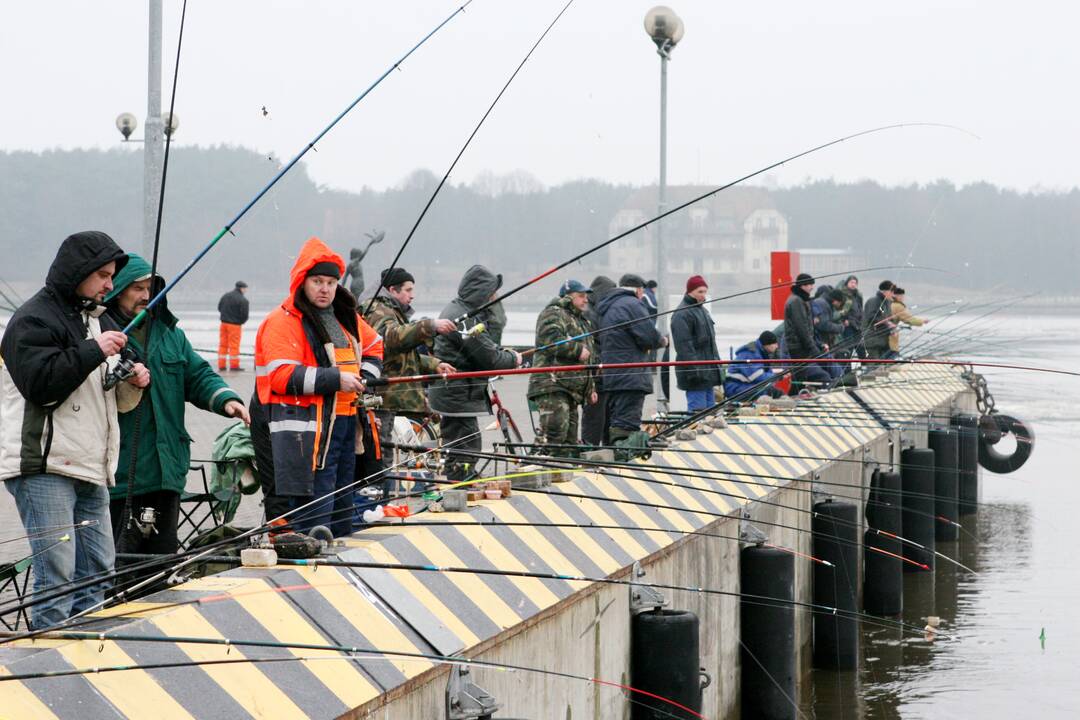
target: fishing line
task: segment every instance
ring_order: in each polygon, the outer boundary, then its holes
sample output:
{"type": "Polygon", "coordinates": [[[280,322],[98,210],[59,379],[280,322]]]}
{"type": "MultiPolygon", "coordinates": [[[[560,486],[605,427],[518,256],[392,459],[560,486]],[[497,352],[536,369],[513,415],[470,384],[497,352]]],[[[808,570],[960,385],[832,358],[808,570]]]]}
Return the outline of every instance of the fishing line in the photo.
{"type": "Polygon", "coordinates": [[[841,137],[795,154],[757,170],[735,180],[706,192],[649,219],[564,261],[456,319],[459,322],[474,316],[544,278],[610,245],[620,239],[645,228],[681,210],[752,178],[800,158],[844,142],[864,136],[897,129],[912,127],[930,127],[948,129],[978,137],[959,127],[940,123],[918,122],[915,123],[900,123],[872,128],[841,137]]]}
{"type": "Polygon", "coordinates": [[[127,335],[144,320],[146,316],[193,268],[217,243],[227,233],[231,233],[233,228],[260,199],[312,149],[328,133],[358,104],[409,57],[460,13],[463,13],[473,0],[467,0],[455,10],[387,69],[343,110],[287,163],[274,176],[210,241],[166,286],[149,301],[148,305],[133,318],[123,330],[127,335]]]}
{"type": "MultiPolygon", "coordinates": [[[[398,262],[436,198],[472,141],[499,101],[532,55],[570,6],[574,0],[568,0],[532,46],[499,91],[472,131],[435,188],[391,262],[387,272],[391,271],[396,268],[398,262]]],[[[380,281],[362,314],[366,316],[371,310],[375,300],[383,288],[380,281]]]]}

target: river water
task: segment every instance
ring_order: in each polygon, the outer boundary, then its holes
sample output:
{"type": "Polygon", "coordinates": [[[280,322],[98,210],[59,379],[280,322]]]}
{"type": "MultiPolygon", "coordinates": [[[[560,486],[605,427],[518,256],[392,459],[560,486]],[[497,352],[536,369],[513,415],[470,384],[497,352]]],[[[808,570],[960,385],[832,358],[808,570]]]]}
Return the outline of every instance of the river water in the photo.
{"type": "MultiPolygon", "coordinates": [[[[1080,506],[1080,481],[1075,463],[1080,452],[1080,378],[1010,370],[983,370],[1000,410],[1032,423],[1038,438],[1032,458],[1016,473],[1000,477],[984,471],[981,488],[983,506],[977,515],[965,519],[961,542],[938,548],[978,572],[974,576],[939,561],[935,575],[907,575],[904,621],[923,626],[928,615],[940,615],[946,638],[933,643],[864,625],[860,670],[851,672],[809,671],[800,686],[800,717],[820,719],[965,718],[1013,718],[1031,714],[1044,719],[1080,717],[1080,623],[1073,607],[1080,589],[1074,528],[1080,506]]],[[[979,319],[979,312],[942,316],[938,310],[927,334],[917,330],[903,336],[909,344],[936,342],[960,358],[1080,370],[1080,316],[1012,311],[979,319]]],[[[714,308],[721,357],[774,324],[765,312],[714,308]]],[[[201,308],[178,309],[193,345],[213,357],[217,332],[216,314],[201,308]]],[[[188,414],[197,458],[224,421],[192,409],[188,414]]],[[[535,313],[509,312],[505,344],[531,345],[535,313]]],[[[0,540],[22,534],[7,492],[0,492],[0,540]]],[[[523,382],[509,381],[500,390],[515,417],[524,417],[523,382]]],[[[26,550],[23,543],[0,544],[0,561],[21,557],[26,550]]],[[[227,377],[246,396],[251,387],[250,371],[227,377]]],[[[253,521],[261,514],[257,502],[246,499],[239,516],[253,521]]],[[[244,334],[243,350],[252,350],[255,323],[244,334]]],[[[672,407],[686,407],[678,391],[672,407]]],[[[260,318],[267,308],[253,309],[252,318],[260,318]]],[[[519,422],[525,435],[531,435],[528,422],[519,422]]]]}

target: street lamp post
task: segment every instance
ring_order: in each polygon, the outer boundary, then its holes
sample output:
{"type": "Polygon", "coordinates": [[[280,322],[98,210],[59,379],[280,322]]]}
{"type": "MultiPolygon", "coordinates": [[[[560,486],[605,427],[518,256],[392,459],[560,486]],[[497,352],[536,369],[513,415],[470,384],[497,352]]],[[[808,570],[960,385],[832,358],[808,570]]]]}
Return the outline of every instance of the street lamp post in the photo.
{"type": "Polygon", "coordinates": [[[162,12],[162,0],[149,0],[148,42],[148,83],[146,123],[144,129],[143,206],[143,234],[142,241],[144,258],[153,257],[153,246],[157,217],[157,211],[161,180],[161,168],[163,160],[163,126],[161,114],[162,12]]]}
{"type": "MultiPolygon", "coordinates": [[[[667,69],[672,50],[681,40],[685,31],[684,23],[673,10],[665,6],[657,6],[649,10],[644,19],[644,29],[654,43],[661,61],[660,70],[660,137],[659,148],[660,162],[657,212],[661,215],[666,209],[666,169],[667,151],[666,147],[667,127],[667,69]]],[[[667,289],[663,264],[663,220],[659,220],[655,225],[656,238],[654,252],[656,280],[658,284],[656,295],[657,313],[663,312],[665,304],[663,299],[667,289]]],[[[663,335],[667,326],[666,316],[659,316],[658,321],[658,328],[663,335]]],[[[658,401],[661,395],[658,389],[657,395],[658,401]]]]}

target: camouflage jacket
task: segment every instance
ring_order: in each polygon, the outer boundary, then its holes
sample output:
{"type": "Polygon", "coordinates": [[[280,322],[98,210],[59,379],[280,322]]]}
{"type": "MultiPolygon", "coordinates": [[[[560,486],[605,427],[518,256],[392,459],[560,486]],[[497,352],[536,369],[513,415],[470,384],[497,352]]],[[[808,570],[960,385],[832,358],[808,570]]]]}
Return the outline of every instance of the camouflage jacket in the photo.
{"type": "MultiPolygon", "coordinates": [[[[431,374],[437,372],[439,361],[430,351],[431,340],[435,335],[434,321],[428,318],[409,323],[408,318],[412,309],[402,309],[399,303],[391,297],[379,296],[374,301],[364,319],[383,337],[383,375],[387,377],[421,374],[431,374]],[[429,354],[422,354],[417,349],[423,345],[429,346],[429,354]]],[[[383,399],[383,409],[390,412],[428,413],[429,409],[424,389],[420,383],[405,383],[377,388],[383,399]]]]}
{"type": "MultiPolygon", "coordinates": [[[[570,296],[554,298],[540,314],[537,320],[535,343],[538,348],[589,332],[594,329],[582,313],[574,308],[570,296]]],[[[591,373],[565,373],[537,373],[530,376],[528,396],[534,398],[542,394],[557,391],[567,392],[576,402],[584,403],[595,388],[591,373]]],[[[594,335],[580,340],[569,342],[535,353],[533,357],[533,367],[582,364],[580,357],[583,348],[588,348],[590,355],[588,363],[596,362],[597,350],[594,335]]]]}

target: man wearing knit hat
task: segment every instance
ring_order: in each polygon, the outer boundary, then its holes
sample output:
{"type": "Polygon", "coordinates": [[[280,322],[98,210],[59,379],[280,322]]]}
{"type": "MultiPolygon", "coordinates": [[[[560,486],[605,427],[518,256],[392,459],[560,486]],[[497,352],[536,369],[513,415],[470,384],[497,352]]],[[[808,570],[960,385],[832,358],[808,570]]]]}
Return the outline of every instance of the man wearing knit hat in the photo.
{"type": "MultiPolygon", "coordinates": [[[[822,350],[815,337],[811,306],[811,293],[816,282],[810,274],[800,273],[792,285],[791,292],[784,309],[784,329],[785,343],[789,357],[793,359],[809,359],[818,357],[822,354],[822,350]]],[[[792,377],[816,383],[828,384],[832,377],[817,364],[801,364],[792,377]]]]}
{"type": "Polygon", "coordinates": [[[686,294],[672,315],[671,330],[677,361],[717,361],[716,365],[677,366],[675,372],[678,387],[686,393],[688,410],[693,413],[715,405],[714,388],[723,384],[723,380],[715,336],[714,323],[708,311],[703,304],[708,292],[708,285],[702,276],[694,275],[689,278],[686,285],[686,294]]]}
{"type": "Polygon", "coordinates": [[[763,394],[777,397],[784,394],[771,384],[779,373],[775,365],[761,361],[778,358],[779,338],[771,331],[766,330],[760,334],[759,338],[748,343],[738,350],[735,357],[736,363],[729,366],[724,385],[725,399],[740,402],[748,402],[763,394]]]}
{"type": "MultiPolygon", "coordinates": [[[[453,332],[455,328],[453,320],[424,318],[412,320],[413,310],[412,306],[416,293],[414,276],[403,268],[395,267],[382,270],[380,284],[382,292],[378,293],[365,313],[365,319],[383,339],[383,375],[389,378],[410,375],[454,372],[455,368],[449,363],[441,362],[434,356],[432,349],[435,336],[453,332]],[[421,346],[427,346],[428,352],[420,353],[421,346]]],[[[383,402],[382,407],[375,413],[380,422],[380,437],[384,443],[390,439],[395,416],[402,415],[420,422],[431,412],[422,384],[417,383],[404,383],[377,388],[383,402]]]]}

